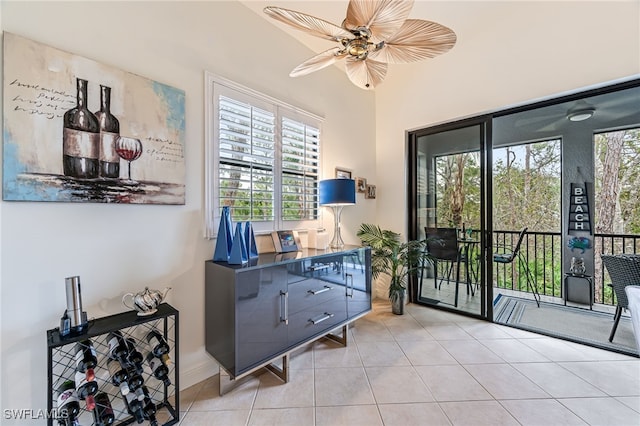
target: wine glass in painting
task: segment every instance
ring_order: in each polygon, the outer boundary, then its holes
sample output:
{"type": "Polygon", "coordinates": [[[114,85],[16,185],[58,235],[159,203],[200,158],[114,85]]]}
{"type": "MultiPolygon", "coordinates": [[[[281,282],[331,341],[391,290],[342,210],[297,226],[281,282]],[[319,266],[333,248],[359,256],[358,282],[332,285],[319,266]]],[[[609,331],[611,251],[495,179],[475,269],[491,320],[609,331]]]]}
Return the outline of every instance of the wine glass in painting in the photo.
{"type": "Polygon", "coordinates": [[[132,183],[131,176],[131,162],[137,159],[141,156],[142,152],[142,144],[140,140],[136,138],[122,136],[118,138],[116,145],[116,152],[120,157],[128,162],[128,181],[132,183]]]}

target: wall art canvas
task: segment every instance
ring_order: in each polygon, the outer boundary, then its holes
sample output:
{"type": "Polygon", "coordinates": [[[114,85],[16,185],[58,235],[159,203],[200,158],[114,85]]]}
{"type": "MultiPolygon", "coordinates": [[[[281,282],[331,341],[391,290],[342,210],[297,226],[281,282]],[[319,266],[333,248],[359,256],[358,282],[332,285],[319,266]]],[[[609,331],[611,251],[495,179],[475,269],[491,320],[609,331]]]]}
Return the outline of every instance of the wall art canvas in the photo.
{"type": "Polygon", "coordinates": [[[3,91],[4,119],[3,148],[3,199],[9,201],[42,201],[153,204],[185,204],[185,94],[182,90],[76,55],[4,32],[4,82],[3,91]]]}

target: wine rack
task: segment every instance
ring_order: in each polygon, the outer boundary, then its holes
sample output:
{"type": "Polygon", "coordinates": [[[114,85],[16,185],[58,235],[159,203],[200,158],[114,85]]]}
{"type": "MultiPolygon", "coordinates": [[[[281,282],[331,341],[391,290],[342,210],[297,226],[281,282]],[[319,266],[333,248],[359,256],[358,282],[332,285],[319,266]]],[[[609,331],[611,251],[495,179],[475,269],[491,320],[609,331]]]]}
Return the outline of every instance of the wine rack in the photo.
{"type": "MultiPolygon", "coordinates": [[[[147,316],[138,316],[135,310],[100,318],[90,321],[87,332],[79,336],[61,338],[58,327],[47,331],[48,356],[48,411],[54,413],[58,387],[66,380],[73,380],[76,370],[76,362],[74,356],[76,343],[88,339],[92,340],[98,362],[95,368],[95,376],[99,387],[98,392],[105,392],[109,397],[115,417],[114,425],[124,425],[135,424],[136,420],[128,411],[124,400],[118,388],[112,384],[107,366],[109,347],[107,341],[108,334],[119,330],[125,338],[133,338],[138,350],[144,354],[151,350],[145,337],[148,332],[155,329],[162,334],[170,348],[169,378],[171,384],[166,384],[153,376],[146,362],[142,375],[150,396],[157,409],[156,418],[159,425],[167,426],[177,424],[179,420],[178,321],[178,311],[166,302],[158,307],[157,313],[147,316]]],[[[87,410],[85,401],[79,400],[81,409],[78,418],[80,425],[95,425],[93,413],[87,410]]],[[[52,426],[58,421],[49,417],[47,425],[52,426]]],[[[151,423],[146,419],[145,424],[151,423]]]]}

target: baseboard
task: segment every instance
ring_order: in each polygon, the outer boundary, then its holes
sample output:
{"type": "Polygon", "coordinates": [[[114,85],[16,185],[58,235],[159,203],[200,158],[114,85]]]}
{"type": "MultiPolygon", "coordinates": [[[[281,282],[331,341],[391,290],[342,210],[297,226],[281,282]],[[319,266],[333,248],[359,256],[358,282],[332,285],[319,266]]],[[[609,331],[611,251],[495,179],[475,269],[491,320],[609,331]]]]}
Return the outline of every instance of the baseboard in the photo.
{"type": "Polygon", "coordinates": [[[191,364],[187,369],[181,361],[180,372],[180,389],[181,391],[205,380],[219,373],[219,366],[214,360],[207,360],[198,363],[195,365],[191,364]]]}

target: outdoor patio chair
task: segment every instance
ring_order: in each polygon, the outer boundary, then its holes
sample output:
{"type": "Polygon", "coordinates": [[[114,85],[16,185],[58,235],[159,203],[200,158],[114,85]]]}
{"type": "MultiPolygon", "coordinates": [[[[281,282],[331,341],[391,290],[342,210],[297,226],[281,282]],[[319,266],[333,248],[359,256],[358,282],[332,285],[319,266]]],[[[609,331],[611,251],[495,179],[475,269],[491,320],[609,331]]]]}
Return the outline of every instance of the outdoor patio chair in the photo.
{"type": "Polygon", "coordinates": [[[625,292],[628,300],[629,310],[631,315],[632,325],[638,351],[640,354],[640,285],[631,285],[625,287],[625,292]]]}
{"type": "Polygon", "coordinates": [[[601,255],[602,260],[608,272],[611,279],[611,286],[617,301],[616,310],[614,316],[614,322],[608,342],[612,342],[618,326],[623,309],[627,309],[629,306],[628,298],[625,292],[625,287],[635,285],[640,285],[640,255],[626,254],[620,254],[616,255],[601,255]]]}
{"type": "Polygon", "coordinates": [[[504,244],[497,244],[496,246],[497,252],[494,253],[493,258],[494,262],[505,265],[507,264],[511,264],[517,259],[520,270],[524,270],[527,286],[531,291],[538,307],[540,307],[540,296],[538,292],[536,282],[528,266],[528,262],[521,252],[521,246],[528,228],[526,227],[521,230],[517,241],[514,246],[508,246],[504,244]]]}
{"type": "MultiPolygon", "coordinates": [[[[444,273],[440,278],[440,284],[437,283],[437,269],[439,263],[444,263],[446,270],[446,280],[450,282],[454,266],[456,266],[456,272],[455,279],[456,285],[454,301],[454,306],[457,307],[460,281],[460,263],[466,260],[461,256],[461,252],[458,243],[458,230],[454,228],[431,228],[425,227],[425,233],[427,241],[427,250],[435,262],[436,275],[434,285],[440,290],[442,282],[445,278],[444,273]]],[[[467,294],[474,294],[474,290],[472,286],[467,283],[467,294]]]]}

